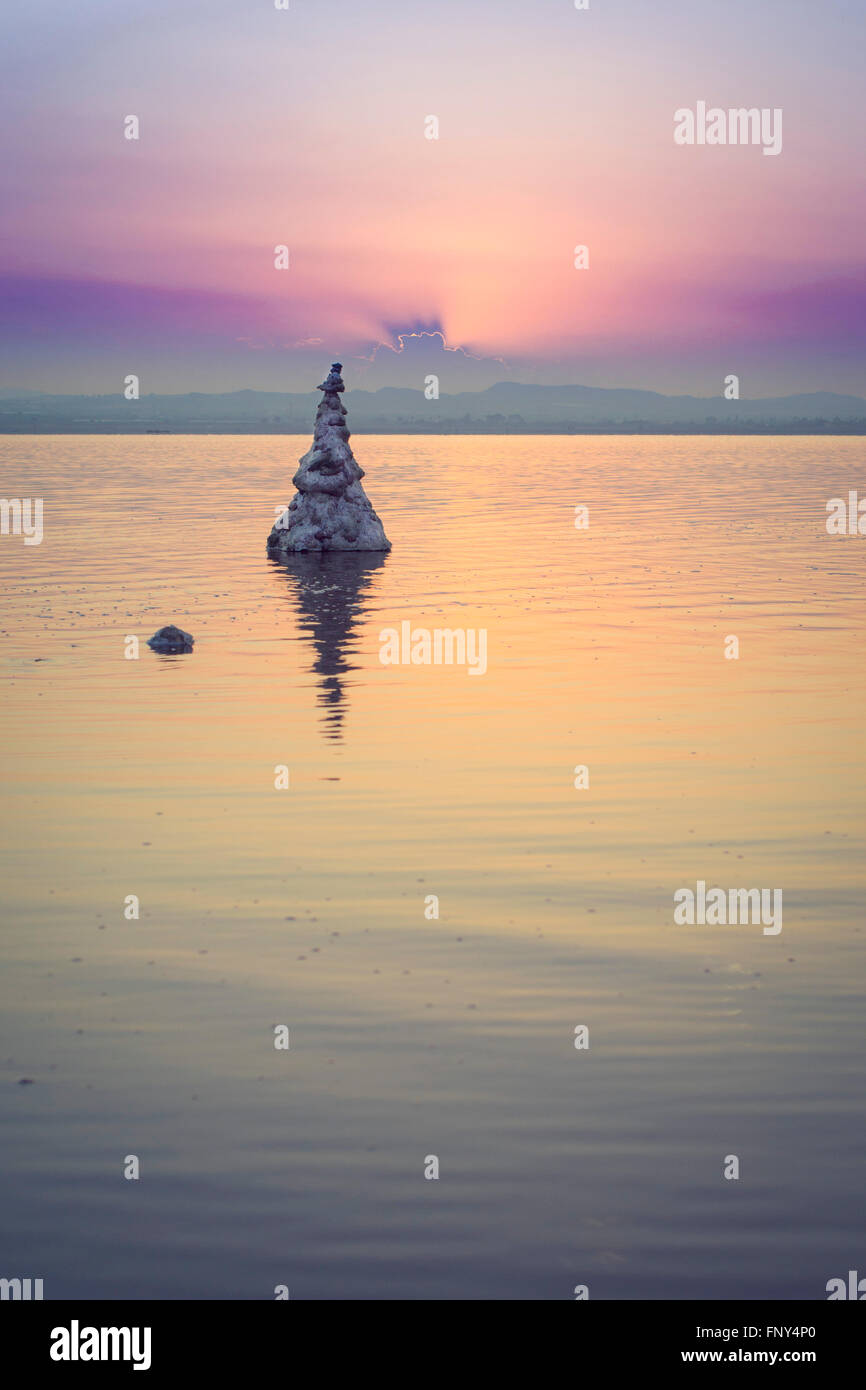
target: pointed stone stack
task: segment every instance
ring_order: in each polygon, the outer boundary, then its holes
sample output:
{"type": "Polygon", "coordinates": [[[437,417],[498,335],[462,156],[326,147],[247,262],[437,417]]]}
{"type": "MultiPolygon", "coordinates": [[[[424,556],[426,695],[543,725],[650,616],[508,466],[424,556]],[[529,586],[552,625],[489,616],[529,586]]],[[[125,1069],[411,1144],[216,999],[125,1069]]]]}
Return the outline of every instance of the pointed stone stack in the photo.
{"type": "Polygon", "coordinates": [[[325,393],[317,411],[312,448],[300,459],[300,465],[293,479],[298,494],[275,524],[268,539],[268,552],[277,557],[301,552],[342,551],[383,552],[392,549],[382,525],[361,485],[364,471],[357,463],[348,442],[350,436],[345,421],[347,412],[339,397],[345,388],[341,375],[342,364],[334,363],[325,382],[317,387],[325,393]]]}

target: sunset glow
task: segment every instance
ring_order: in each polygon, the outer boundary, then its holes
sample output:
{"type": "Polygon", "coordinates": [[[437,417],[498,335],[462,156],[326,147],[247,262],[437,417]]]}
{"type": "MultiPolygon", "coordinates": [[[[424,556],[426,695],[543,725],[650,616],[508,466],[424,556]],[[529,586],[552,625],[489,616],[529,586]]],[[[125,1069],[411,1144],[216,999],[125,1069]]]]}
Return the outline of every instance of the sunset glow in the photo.
{"type": "Polygon", "coordinates": [[[314,360],[339,350],[357,384],[415,384],[396,371],[386,380],[365,364],[377,346],[422,323],[440,327],[448,343],[508,364],[478,380],[572,381],[713,394],[721,369],[740,371],[747,395],[812,389],[861,390],[866,289],[861,239],[866,200],[858,170],[864,130],[851,55],[864,37],[865,15],[847,7],[736,0],[721,11],[679,0],[575,10],[562,0],[435,5],[330,4],[325,25],[318,5],[297,3],[288,11],[221,3],[151,6],[117,16],[108,0],[86,0],[80,7],[19,8],[0,97],[8,193],[0,275],[8,307],[1,356],[6,385],[52,391],[113,389],[121,363],[134,359],[148,390],[308,389],[314,360]],[[783,109],[785,146],[774,160],[754,148],[681,148],[673,142],[674,111],[705,96],[718,103],[783,109]],[[274,271],[274,246],[290,247],[290,271],[274,271]],[[573,269],[576,244],[590,248],[589,272],[573,269]],[[124,119],[135,113],[140,139],[124,139],[124,119]],[[438,139],[424,138],[430,113],[439,121],[438,139]],[[29,101],[38,74],[42,99],[29,101]]]}

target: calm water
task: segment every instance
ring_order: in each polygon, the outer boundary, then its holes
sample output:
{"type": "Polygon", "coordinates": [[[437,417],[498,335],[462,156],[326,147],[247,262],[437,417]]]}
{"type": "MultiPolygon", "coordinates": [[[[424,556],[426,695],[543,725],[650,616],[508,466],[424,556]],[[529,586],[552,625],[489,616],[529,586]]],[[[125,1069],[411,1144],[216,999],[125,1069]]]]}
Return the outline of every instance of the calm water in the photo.
{"type": "Polygon", "coordinates": [[[825,501],[865,482],[860,439],[355,437],[355,450],[394,549],[383,561],[277,566],[263,544],[308,438],[99,437],[0,439],[4,496],[45,497],[43,545],[2,536],[3,1042],[0,1048],[0,1276],[44,1277],[46,1297],[268,1299],[284,1283],[294,1299],[569,1299],[585,1283],[592,1298],[823,1298],[827,1279],[864,1266],[863,585],[866,539],[827,536],[825,501]],[[489,671],[381,665],[378,632],[407,618],[416,626],[488,629],[489,671]],[[784,927],[673,925],[673,892],[696,883],[784,889],[784,927]],[[143,642],[169,620],[196,635],[193,655],[158,657],[143,642]],[[123,1180],[126,1155],[139,1156],[140,1181],[123,1180]],[[290,1051],[274,1050],[277,1024],[290,1027],[290,1051]],[[739,1156],[740,1180],[723,1179],[726,1155],[739,1156]],[[575,765],[589,766],[589,790],[574,789],[575,765]],[[574,1050],[575,1026],[589,1027],[590,1049],[574,1050]],[[590,507],[589,530],[574,529],[577,504],[590,507]],[[139,660],[124,659],[125,637],[142,640],[139,660]],[[439,1181],[424,1180],[426,1156],[439,1157],[439,1181]],[[739,637],[740,660],[724,659],[727,636],[739,637]],[[123,916],[129,894],[140,897],[140,919],[123,916]],[[274,789],[279,764],[289,767],[290,789],[274,789]]]}

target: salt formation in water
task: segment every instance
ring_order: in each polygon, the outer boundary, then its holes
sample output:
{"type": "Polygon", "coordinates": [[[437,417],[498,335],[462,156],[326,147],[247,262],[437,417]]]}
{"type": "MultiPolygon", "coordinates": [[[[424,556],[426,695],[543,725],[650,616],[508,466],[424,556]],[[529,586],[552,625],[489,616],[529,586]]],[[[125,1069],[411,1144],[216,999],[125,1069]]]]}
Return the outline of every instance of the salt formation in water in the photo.
{"type": "Polygon", "coordinates": [[[361,484],[364,471],[357,463],[348,442],[350,436],[345,421],[347,412],[339,397],[345,388],[341,375],[342,364],[334,363],[326,380],[317,388],[325,392],[317,410],[312,448],[302,457],[293,481],[298,493],[273,527],[268,540],[268,552],[277,557],[300,552],[340,551],[385,552],[392,548],[361,484]]]}
{"type": "Polygon", "coordinates": [[[170,624],[161,628],[148,641],[148,646],[157,651],[167,653],[179,653],[192,651],[195,638],[178,627],[170,624]]]}

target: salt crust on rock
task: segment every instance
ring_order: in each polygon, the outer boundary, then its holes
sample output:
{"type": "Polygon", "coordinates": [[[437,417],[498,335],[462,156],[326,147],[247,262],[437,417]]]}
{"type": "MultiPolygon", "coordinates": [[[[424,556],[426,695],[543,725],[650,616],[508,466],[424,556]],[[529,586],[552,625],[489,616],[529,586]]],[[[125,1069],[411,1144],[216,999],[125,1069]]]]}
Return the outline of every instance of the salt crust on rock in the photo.
{"type": "Polygon", "coordinates": [[[345,421],[347,412],[339,397],[344,390],[340,363],[334,363],[326,380],[317,388],[325,392],[317,410],[312,447],[301,459],[293,480],[297,495],[275,524],[268,538],[268,552],[275,556],[305,552],[336,551],[385,552],[392,548],[361,484],[364,472],[355,459],[348,442],[350,436],[345,421]]]}

